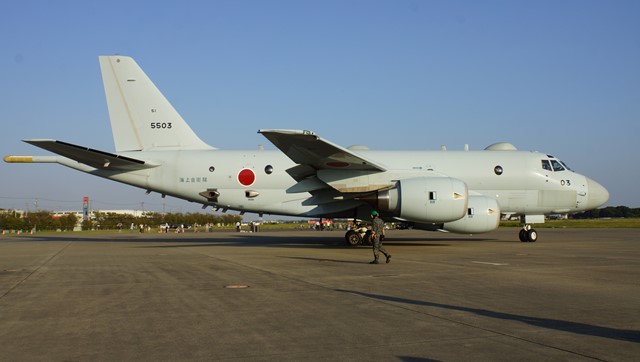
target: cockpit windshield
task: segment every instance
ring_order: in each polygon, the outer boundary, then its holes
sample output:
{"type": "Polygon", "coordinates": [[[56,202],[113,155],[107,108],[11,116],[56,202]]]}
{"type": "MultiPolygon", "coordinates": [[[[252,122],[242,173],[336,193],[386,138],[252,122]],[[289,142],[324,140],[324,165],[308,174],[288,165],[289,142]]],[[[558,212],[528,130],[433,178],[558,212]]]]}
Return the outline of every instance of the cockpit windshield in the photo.
{"type": "Polygon", "coordinates": [[[567,166],[565,162],[561,161],[560,162],[566,169],[571,171],[571,168],[567,166]]]}
{"type": "Polygon", "coordinates": [[[549,159],[551,160],[542,159],[541,162],[542,169],[548,171],[552,171],[557,172],[566,170],[570,170],[570,169],[564,162],[554,159],[549,159]]]}
{"type": "Polygon", "coordinates": [[[550,160],[554,171],[561,171],[565,170],[565,169],[559,161],[555,160],[551,159],[553,160],[550,160]]]}

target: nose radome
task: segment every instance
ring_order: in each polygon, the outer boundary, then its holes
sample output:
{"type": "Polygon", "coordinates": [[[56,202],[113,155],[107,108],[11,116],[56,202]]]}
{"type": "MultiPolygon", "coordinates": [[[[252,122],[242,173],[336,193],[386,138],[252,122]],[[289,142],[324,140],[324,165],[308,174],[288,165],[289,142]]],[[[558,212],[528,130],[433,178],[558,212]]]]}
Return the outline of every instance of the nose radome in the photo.
{"type": "Polygon", "coordinates": [[[587,178],[587,193],[588,191],[587,209],[594,209],[602,205],[608,201],[609,197],[609,192],[601,185],[595,181],[591,180],[592,179],[587,178]]]}

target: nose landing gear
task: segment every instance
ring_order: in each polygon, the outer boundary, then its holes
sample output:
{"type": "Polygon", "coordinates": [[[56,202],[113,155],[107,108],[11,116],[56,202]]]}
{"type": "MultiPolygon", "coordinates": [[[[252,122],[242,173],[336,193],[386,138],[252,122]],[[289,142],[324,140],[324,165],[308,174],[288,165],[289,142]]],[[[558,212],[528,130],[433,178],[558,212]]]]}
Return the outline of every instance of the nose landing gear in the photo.
{"type": "Polygon", "coordinates": [[[522,227],[519,233],[519,238],[521,242],[536,242],[538,237],[537,231],[530,226],[532,225],[527,224],[522,227]]]}

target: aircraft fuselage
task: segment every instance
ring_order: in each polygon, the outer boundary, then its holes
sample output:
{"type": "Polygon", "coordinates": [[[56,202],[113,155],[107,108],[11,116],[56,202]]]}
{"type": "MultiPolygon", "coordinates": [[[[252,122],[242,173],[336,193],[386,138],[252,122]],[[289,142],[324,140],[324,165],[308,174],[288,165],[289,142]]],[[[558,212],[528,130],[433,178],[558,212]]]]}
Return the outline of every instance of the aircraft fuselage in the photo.
{"type": "MultiPolygon", "coordinates": [[[[298,216],[318,216],[317,206],[304,204],[312,195],[307,192],[292,192],[286,191],[298,183],[285,171],[297,165],[280,152],[267,150],[245,151],[211,150],[190,151],[155,151],[123,153],[127,157],[148,159],[160,167],[124,173],[117,173],[96,169],[93,174],[148,190],[189,200],[195,202],[241,211],[298,216]],[[215,189],[219,194],[217,201],[208,203],[206,198],[199,194],[208,189],[215,189]],[[255,176],[253,182],[240,179],[241,170],[251,170],[255,176]]],[[[496,199],[503,214],[539,214],[575,212],[590,209],[601,200],[599,185],[595,186],[596,190],[589,190],[591,180],[580,174],[566,169],[559,171],[542,169],[541,160],[549,160],[549,156],[543,153],[518,151],[360,151],[360,153],[385,165],[394,165],[388,171],[376,174],[375,178],[392,185],[397,180],[420,177],[446,176],[462,180],[466,183],[470,191],[496,199]]]]}

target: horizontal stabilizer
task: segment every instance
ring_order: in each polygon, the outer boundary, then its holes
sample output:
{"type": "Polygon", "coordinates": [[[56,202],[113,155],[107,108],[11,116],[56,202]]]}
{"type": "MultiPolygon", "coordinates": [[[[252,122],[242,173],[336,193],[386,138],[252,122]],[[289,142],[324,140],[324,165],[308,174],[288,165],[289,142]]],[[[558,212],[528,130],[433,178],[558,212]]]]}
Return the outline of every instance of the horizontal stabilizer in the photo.
{"type": "Polygon", "coordinates": [[[23,141],[25,142],[81,163],[95,168],[122,171],[129,171],[155,167],[157,166],[144,161],[102,151],[55,140],[41,139],[29,139],[23,141]]]}

